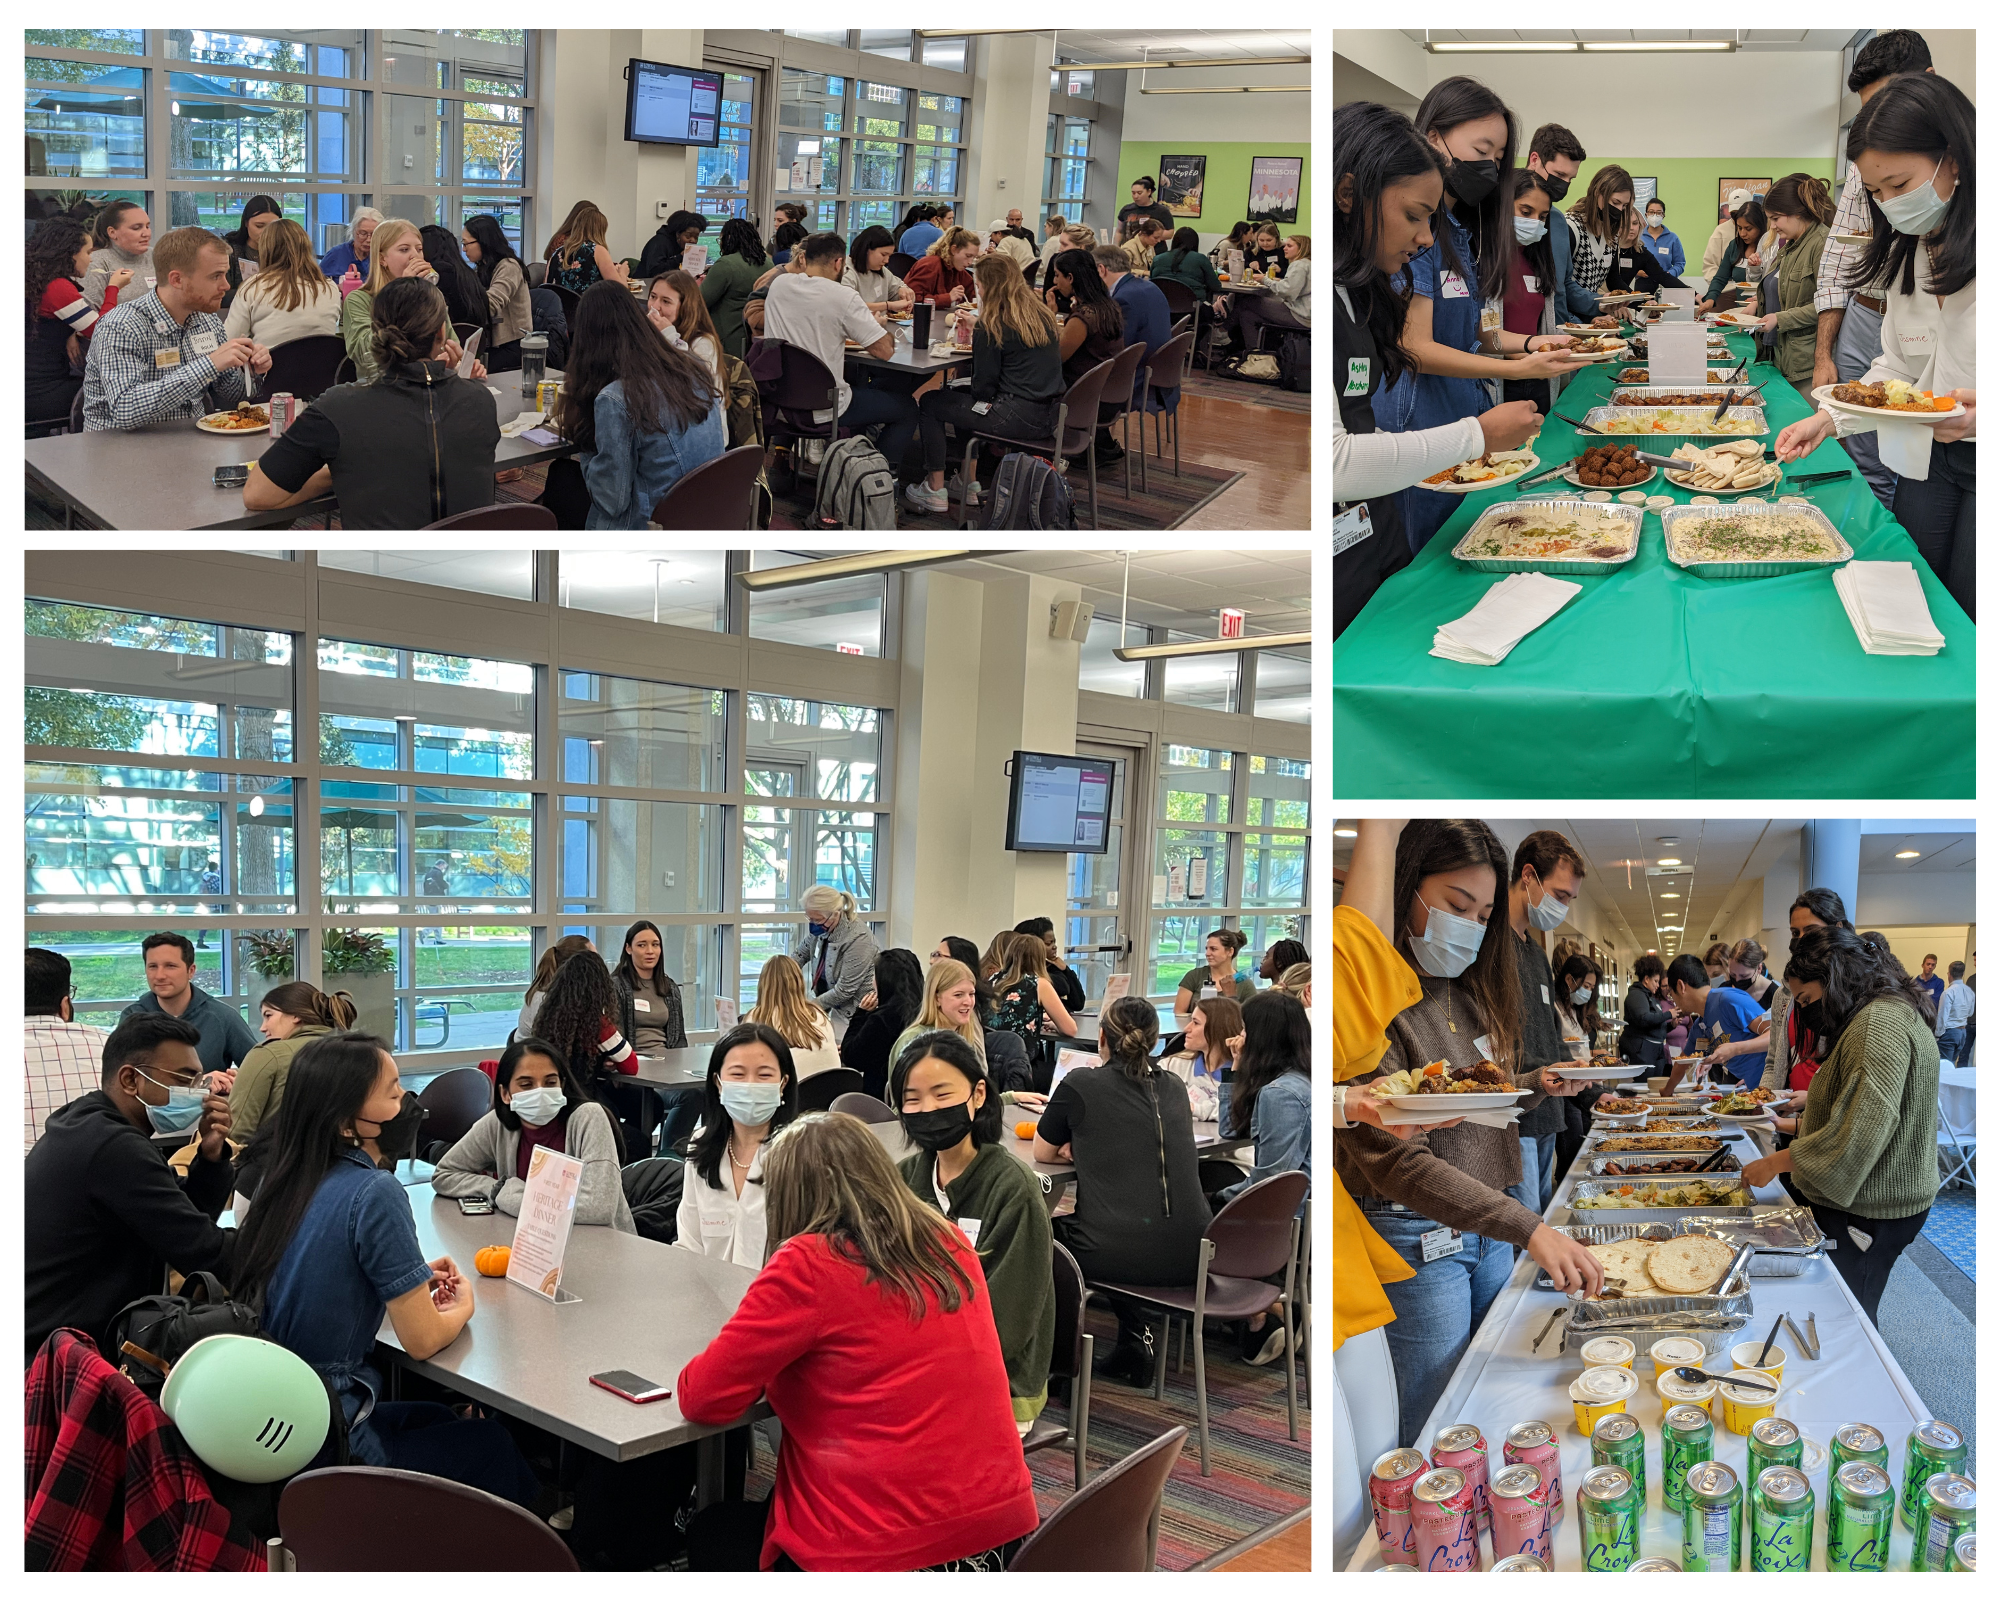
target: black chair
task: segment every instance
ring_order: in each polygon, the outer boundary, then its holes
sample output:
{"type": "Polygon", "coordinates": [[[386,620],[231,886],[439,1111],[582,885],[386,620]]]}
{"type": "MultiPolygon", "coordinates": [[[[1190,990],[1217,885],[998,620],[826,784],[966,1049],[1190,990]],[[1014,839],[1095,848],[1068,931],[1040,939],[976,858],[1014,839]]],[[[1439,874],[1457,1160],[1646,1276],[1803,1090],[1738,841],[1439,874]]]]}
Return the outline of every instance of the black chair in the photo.
{"type": "Polygon", "coordinates": [[[839,1067],[825,1070],[803,1079],[798,1086],[798,1107],[801,1112],[830,1110],[834,1101],[844,1095],[862,1092],[863,1076],[856,1068],[839,1067]]]}
{"type": "Polygon", "coordinates": [[[838,416],[827,422],[814,421],[813,413],[820,410],[836,411],[839,404],[836,379],[824,363],[804,348],[767,338],[762,343],[767,350],[776,349],[781,360],[778,377],[758,384],[766,406],[766,437],[773,445],[781,438],[803,439],[824,437],[829,447],[840,437],[838,416]]]}
{"type": "Polygon", "coordinates": [[[424,527],[430,529],[517,531],[552,531],[558,527],[557,518],[552,510],[539,504],[516,502],[498,502],[449,516],[424,527]]]}
{"type": "Polygon", "coordinates": [[[355,362],[351,356],[344,356],[336,366],[332,386],[355,382],[358,376],[358,370],[355,362]]]}
{"type": "Polygon", "coordinates": [[[888,258],[887,269],[900,279],[906,278],[917,258],[897,250],[888,258]]]}
{"type": "MultiPolygon", "coordinates": [[[[1177,324],[1183,329],[1156,353],[1145,371],[1146,410],[1153,415],[1155,453],[1165,457],[1161,444],[1162,420],[1173,445],[1174,476],[1180,477],[1179,456],[1180,435],[1178,405],[1195,339],[1193,329],[1177,324]]],[[[1140,421],[1141,449],[1143,453],[1145,428],[1143,414],[1140,421]]]]}
{"type": "Polygon", "coordinates": [[[80,433],[85,430],[84,413],[84,402],[85,390],[80,388],[73,400],[69,414],[69,432],[80,433]]]}
{"type": "Polygon", "coordinates": [[[575,313],[580,297],[577,293],[557,283],[550,282],[543,285],[558,298],[563,308],[566,324],[573,321],[575,313]]]}
{"type": "MultiPolygon", "coordinates": [[[[1091,367],[1072,383],[1057,406],[1057,420],[1051,437],[1035,440],[976,429],[968,431],[963,481],[970,483],[974,460],[981,442],[987,440],[1033,454],[1051,457],[1057,472],[1063,471],[1068,460],[1081,457],[1087,464],[1091,529],[1098,527],[1097,475],[1094,448],[1097,412],[1107,383],[1117,363],[1116,357],[1091,367]]],[[[961,506],[962,527],[970,527],[970,509],[961,506]]]]}
{"type": "Polygon", "coordinates": [[[339,381],[338,374],[343,363],[348,364],[343,340],[338,335],[319,335],[292,340],[273,348],[271,368],[259,381],[260,391],[269,394],[290,393],[302,401],[312,400],[339,381]]]}
{"type": "MultiPolygon", "coordinates": [[[[878,1125],[897,1121],[896,1113],[886,1104],[872,1095],[864,1092],[855,1091],[840,1094],[829,1104],[829,1110],[854,1116],[864,1122],[878,1125]]],[[[1058,1340],[1060,1341],[1060,1317],[1058,1323],[1058,1340]]]]}
{"type": "Polygon", "coordinates": [[[1086,1484],[1090,1402],[1095,1338],[1085,1330],[1083,1314],[1087,1293],[1081,1268],[1063,1244],[1055,1242],[1053,1264],[1055,1311],[1055,1335],[1050,1367],[1050,1378],[1066,1377],[1071,1381],[1067,1423],[1060,1426],[1048,1418],[1046,1411],[1035,1419],[1023,1441],[1024,1454],[1059,1445],[1073,1453],[1075,1489],[1086,1484]]]}
{"type": "Polygon", "coordinates": [[[493,1105],[494,1082],[475,1066],[449,1070],[432,1079],[418,1095],[426,1114],[423,1158],[434,1162],[460,1140],[493,1105]]]}
{"type": "Polygon", "coordinates": [[[1193,291],[1183,284],[1173,280],[1154,278],[1153,282],[1167,300],[1170,318],[1192,317],[1195,313],[1197,302],[1193,291]]]}
{"type": "Polygon", "coordinates": [[[758,475],[764,465],[764,447],[753,442],[727,451],[683,476],[658,502],[651,515],[652,522],[662,530],[695,532],[754,528],[758,475]]]}
{"type": "MultiPolygon", "coordinates": [[[[1124,496],[1130,500],[1132,455],[1129,420],[1140,369],[1146,360],[1146,347],[1139,342],[1127,346],[1113,362],[1107,380],[1102,404],[1114,407],[1112,415],[1105,417],[1100,406],[1097,430],[1107,430],[1115,425],[1124,424],[1124,496]]],[[[1146,491],[1143,427],[1139,454],[1141,494],[1146,491]]]]}
{"type": "Polygon", "coordinates": [[[452,325],[454,338],[462,348],[467,344],[473,333],[480,331],[480,324],[469,322],[454,321],[452,325]]]}
{"type": "Polygon", "coordinates": [[[1165,1487],[1184,1445],[1187,1429],[1178,1426],[1128,1456],[1061,1504],[1025,1542],[1008,1569],[1013,1572],[1155,1571],[1161,1501],[1165,1487]]]}

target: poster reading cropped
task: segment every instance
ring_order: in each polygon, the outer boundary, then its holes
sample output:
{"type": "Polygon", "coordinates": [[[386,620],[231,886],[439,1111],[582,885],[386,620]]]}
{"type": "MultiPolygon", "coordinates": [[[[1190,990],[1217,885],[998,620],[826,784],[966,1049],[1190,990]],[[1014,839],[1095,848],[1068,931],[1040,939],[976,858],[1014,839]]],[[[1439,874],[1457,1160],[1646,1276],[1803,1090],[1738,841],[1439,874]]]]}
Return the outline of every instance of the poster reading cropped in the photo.
{"type": "Polygon", "coordinates": [[[1202,214],[1203,190],[1205,179],[1206,155],[1162,155],[1159,159],[1159,200],[1177,217],[1199,218],[1202,214]]]}
{"type": "Polygon", "coordinates": [[[1249,201],[1245,216],[1250,221],[1289,224],[1297,223],[1303,158],[1255,156],[1252,160],[1249,201]]]}

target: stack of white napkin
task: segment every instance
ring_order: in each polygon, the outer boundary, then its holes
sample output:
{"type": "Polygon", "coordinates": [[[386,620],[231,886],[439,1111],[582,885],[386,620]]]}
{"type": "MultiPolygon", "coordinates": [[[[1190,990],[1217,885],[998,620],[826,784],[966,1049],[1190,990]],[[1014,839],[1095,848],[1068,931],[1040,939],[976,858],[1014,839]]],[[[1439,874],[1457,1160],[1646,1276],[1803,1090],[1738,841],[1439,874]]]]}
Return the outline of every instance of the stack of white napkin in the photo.
{"type": "Polygon", "coordinates": [[[1581,590],[1581,585],[1536,572],[1518,572],[1493,585],[1468,614],[1437,629],[1431,655],[1475,665],[1492,666],[1503,660],[1522,639],[1546,622],[1581,590]]]}
{"type": "Polygon", "coordinates": [[[1936,630],[1915,568],[1908,562],[1854,561],[1836,570],[1832,579],[1862,648],[1866,653],[1885,655],[1935,655],[1947,642],[1936,630]]]}
{"type": "MultiPolygon", "coordinates": [[[[1382,1123],[1387,1126],[1403,1126],[1438,1121],[1432,1109],[1404,1109],[1385,1103],[1378,1107],[1382,1123]]],[[[1467,1123],[1499,1128],[1504,1128],[1516,1123],[1520,1114],[1519,1107],[1458,1112],[1467,1123]]]]}

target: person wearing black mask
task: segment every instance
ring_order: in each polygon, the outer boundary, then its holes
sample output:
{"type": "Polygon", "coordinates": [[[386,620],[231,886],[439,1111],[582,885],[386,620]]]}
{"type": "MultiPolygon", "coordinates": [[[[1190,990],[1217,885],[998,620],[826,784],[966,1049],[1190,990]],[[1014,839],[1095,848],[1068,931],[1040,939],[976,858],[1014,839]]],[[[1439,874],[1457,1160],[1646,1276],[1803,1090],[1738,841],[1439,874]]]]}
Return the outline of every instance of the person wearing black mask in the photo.
{"type": "Polygon", "coordinates": [[[998,1143],[1003,1136],[1001,1100],[976,1049],[958,1034],[942,1030],[924,1034],[905,1048],[893,1068],[888,1092],[906,1134],[919,1151],[899,1164],[903,1179],[919,1200],[940,1210],[966,1234],[984,1269],[1019,1432],[1025,1434],[1044,1407],[1054,1343],[1053,1231],[1038,1183],[1025,1164],[998,1143]]]}
{"type": "Polygon", "coordinates": [[[1593,175],[1583,197],[1565,212],[1571,234],[1573,275],[1584,292],[1594,295],[1606,286],[1607,278],[1617,259],[1634,206],[1634,183],[1623,167],[1608,163],[1593,175]]]}
{"type": "Polygon", "coordinates": [[[1587,154],[1575,135],[1564,126],[1551,123],[1540,126],[1532,137],[1526,167],[1541,178],[1552,205],[1548,246],[1554,264],[1553,285],[1555,320],[1587,323],[1599,313],[1598,300],[1577,283],[1572,269],[1573,233],[1565,220],[1559,221],[1556,214],[1575,180],[1587,154]]]}

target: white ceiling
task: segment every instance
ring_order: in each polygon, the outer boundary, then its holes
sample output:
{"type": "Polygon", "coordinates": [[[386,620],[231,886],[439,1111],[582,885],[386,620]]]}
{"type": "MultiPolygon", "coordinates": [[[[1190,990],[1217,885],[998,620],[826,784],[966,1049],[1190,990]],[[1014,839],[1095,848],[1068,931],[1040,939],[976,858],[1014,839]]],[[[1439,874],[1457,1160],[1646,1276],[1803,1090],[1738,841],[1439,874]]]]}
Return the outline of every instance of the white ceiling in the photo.
{"type": "Polygon", "coordinates": [[[1109,30],[1082,32],[1063,30],[1056,34],[1057,58],[1066,61],[1121,60],[1148,57],[1159,59],[1311,54],[1311,30],[1293,32],[1249,30],[1109,30]]]}
{"type": "Polygon", "coordinates": [[[1812,29],[1787,28],[1761,29],[1704,28],[1682,29],[1527,29],[1483,28],[1468,30],[1446,29],[1404,29],[1405,36],[1420,44],[1430,41],[1668,41],[1703,39],[1736,39],[1739,49],[1765,51],[1839,51],[1857,35],[1854,28],[1812,29]]]}
{"type": "MultiPolygon", "coordinates": [[[[1247,633],[1305,632],[1311,630],[1311,556],[1308,550],[1246,551],[1231,549],[1136,552],[1131,559],[1131,621],[1213,638],[1217,611],[1224,606],[1245,610],[1247,633]]],[[[1081,585],[1100,618],[1119,618],[1126,559],[1121,551],[1039,550],[980,557],[938,569],[981,578],[998,572],[1035,574],[1081,585]]]]}

